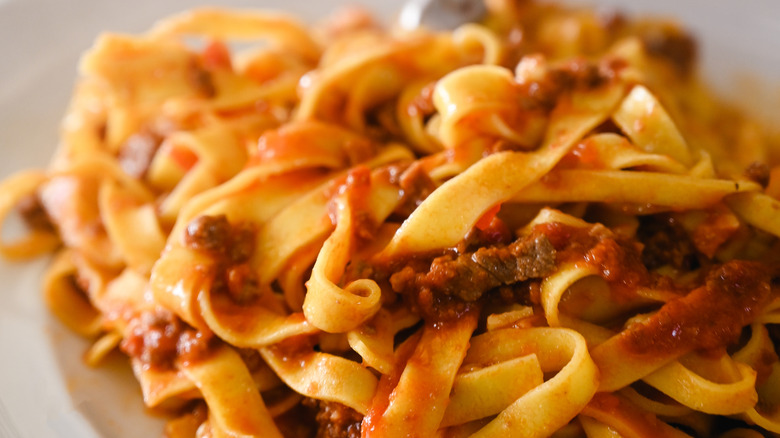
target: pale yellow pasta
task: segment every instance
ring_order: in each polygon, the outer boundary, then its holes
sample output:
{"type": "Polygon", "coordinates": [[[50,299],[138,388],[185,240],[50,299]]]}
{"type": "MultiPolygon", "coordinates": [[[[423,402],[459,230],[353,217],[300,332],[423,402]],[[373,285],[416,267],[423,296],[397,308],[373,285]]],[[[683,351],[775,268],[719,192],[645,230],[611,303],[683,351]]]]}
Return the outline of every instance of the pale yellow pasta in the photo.
{"type": "Polygon", "coordinates": [[[45,302],[66,327],[93,341],[84,358],[93,367],[117,349],[128,356],[146,406],[169,417],[164,433],[170,437],[613,437],[755,436],[780,433],[780,268],[780,166],[776,138],[712,95],[696,74],[695,41],[678,25],[654,19],[606,18],[592,10],[532,1],[488,0],[485,19],[447,31],[385,29],[364,11],[351,9],[315,27],[278,13],[202,8],[164,19],[142,36],[102,34],[81,61],[79,82],[62,125],[61,142],[48,169],[20,172],[0,184],[0,223],[12,224],[15,210],[30,227],[23,234],[2,236],[0,254],[13,259],[55,253],[43,282],[45,302]]]}

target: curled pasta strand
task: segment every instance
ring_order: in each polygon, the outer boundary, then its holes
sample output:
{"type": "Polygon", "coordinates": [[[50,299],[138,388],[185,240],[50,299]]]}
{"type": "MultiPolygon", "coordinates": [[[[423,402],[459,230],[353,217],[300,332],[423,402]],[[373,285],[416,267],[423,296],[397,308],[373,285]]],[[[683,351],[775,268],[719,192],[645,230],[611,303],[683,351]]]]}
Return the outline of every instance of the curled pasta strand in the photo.
{"type": "Polygon", "coordinates": [[[570,329],[558,328],[501,329],[475,337],[464,363],[482,362],[520,356],[526,354],[535,353],[544,372],[557,371],[555,376],[521,396],[484,427],[472,436],[478,437],[519,436],[547,436],[570,421],[590,400],[598,389],[599,372],[589,354],[586,341],[580,334],[570,329]]]}
{"type": "MultiPolygon", "coordinates": [[[[0,230],[19,201],[26,196],[31,195],[48,179],[44,172],[36,171],[29,171],[16,174],[4,180],[0,186],[0,230]]],[[[34,257],[52,251],[60,242],[59,237],[53,232],[37,230],[32,230],[25,237],[10,243],[0,238],[0,254],[9,259],[22,259],[34,257]]]]}
{"type": "Polygon", "coordinates": [[[755,191],[731,195],[725,199],[728,206],[741,218],[750,224],[758,228],[774,235],[780,237],[780,225],[777,220],[777,212],[780,211],[780,201],[765,194],[755,191]]]}
{"type": "MultiPolygon", "coordinates": [[[[193,154],[196,160],[192,167],[164,199],[160,207],[161,216],[165,221],[173,222],[187,203],[199,194],[213,188],[235,176],[243,167],[247,160],[247,153],[242,143],[234,132],[224,125],[214,125],[197,131],[174,133],[165,140],[174,148],[182,148],[193,154]]],[[[164,143],[160,149],[166,148],[164,143]]]]}
{"type": "MultiPolygon", "coordinates": [[[[775,405],[771,406],[771,410],[760,410],[756,408],[751,408],[744,413],[744,417],[754,424],[768,431],[775,433],[780,433],[780,409],[777,408],[777,403],[775,398],[775,405]]],[[[775,374],[780,374],[780,371],[775,371],[775,374]]],[[[775,379],[775,384],[777,383],[780,379],[775,379]]]]}
{"type": "Polygon", "coordinates": [[[585,416],[578,416],[578,420],[582,426],[585,433],[588,438],[618,438],[623,437],[615,429],[593,418],[585,416]]]}
{"type": "Polygon", "coordinates": [[[582,411],[580,416],[586,423],[590,417],[608,427],[622,437],[650,438],[655,437],[665,437],[676,438],[689,437],[691,436],[665,423],[652,414],[643,411],[639,409],[629,401],[619,395],[598,392],[582,411]]]}
{"type": "Polygon", "coordinates": [[[433,154],[443,149],[436,137],[427,131],[424,121],[424,115],[419,107],[416,100],[420,98],[422,93],[427,92],[426,87],[430,87],[429,81],[417,81],[406,86],[400,94],[398,100],[396,107],[396,117],[400,127],[404,133],[411,147],[416,151],[423,154],[433,154]]]}
{"type": "Polygon", "coordinates": [[[302,97],[296,111],[295,116],[295,120],[306,120],[317,119],[320,112],[319,108],[322,104],[322,102],[327,101],[327,91],[331,88],[336,86],[338,82],[347,78],[353,78],[356,72],[362,71],[371,65],[385,61],[397,49],[387,46],[370,51],[368,54],[356,54],[341,60],[335,65],[331,66],[320,72],[318,76],[311,86],[302,97]]]}
{"type": "MultiPolygon", "coordinates": [[[[780,367],[775,361],[769,370],[764,370],[757,387],[759,401],[756,406],[746,411],[742,416],[758,426],[775,433],[780,433],[780,383],[780,367]]],[[[751,336],[743,347],[733,355],[734,360],[745,363],[756,369],[762,368],[762,361],[767,355],[776,354],[776,349],[763,322],[755,322],[751,327],[751,336]]]]}
{"type": "Polygon", "coordinates": [[[287,171],[309,168],[343,169],[372,158],[378,152],[376,143],[368,138],[344,128],[313,120],[304,120],[290,123],[274,131],[264,133],[258,141],[257,152],[252,158],[249,165],[256,166],[279,165],[283,163],[288,163],[287,171]]]}
{"type": "Polygon", "coordinates": [[[209,407],[209,415],[214,425],[225,431],[228,436],[258,436],[283,438],[276,426],[250,374],[240,356],[231,347],[223,346],[212,353],[206,358],[188,363],[183,362],[179,364],[181,370],[198,388],[209,407]]]}
{"type": "Polygon", "coordinates": [[[361,72],[360,76],[351,86],[344,113],[345,123],[352,129],[358,132],[366,132],[366,113],[372,108],[383,102],[388,101],[399,94],[407,81],[404,76],[404,72],[396,68],[380,65],[374,65],[361,72]]]}
{"type": "Polygon", "coordinates": [[[390,311],[383,308],[371,320],[357,328],[348,332],[347,336],[350,347],[362,357],[365,364],[384,374],[390,374],[393,369],[395,357],[394,353],[395,337],[398,332],[412,326],[418,322],[420,318],[402,308],[394,311],[390,311]]]}
{"type": "Polygon", "coordinates": [[[81,335],[87,337],[94,337],[100,332],[104,318],[82,291],[78,290],[73,280],[78,268],[73,260],[74,254],[71,250],[59,253],[45,274],[43,281],[44,298],[49,308],[68,328],[81,335]]]}
{"type": "Polygon", "coordinates": [[[750,365],[755,369],[759,364],[763,357],[767,352],[775,350],[767,329],[763,323],[759,322],[755,322],[750,326],[751,332],[750,337],[741,349],[732,355],[734,360],[750,365]]]}
{"type": "Polygon", "coordinates": [[[200,194],[208,192],[220,185],[214,174],[208,168],[201,166],[197,166],[186,173],[184,177],[179,181],[174,190],[170,192],[169,196],[164,199],[160,206],[160,217],[163,222],[168,223],[179,222],[186,205],[191,201],[197,198],[200,194]]]}
{"type": "Polygon", "coordinates": [[[281,210],[292,203],[304,193],[308,192],[327,181],[327,176],[312,174],[295,174],[295,176],[285,175],[283,169],[270,169],[266,167],[248,169],[229,181],[199,194],[188,201],[179,213],[168,240],[180,243],[188,224],[200,214],[226,214],[231,221],[256,221],[261,224],[265,223],[281,210]],[[289,183],[292,178],[299,184],[291,189],[289,183]],[[263,202],[248,202],[248,201],[262,198],[263,202]],[[278,190],[283,187],[287,189],[278,190]]]}
{"type": "Polygon", "coordinates": [[[128,266],[148,275],[165,246],[165,237],[157,218],[154,205],[147,203],[139,203],[136,197],[113,182],[106,182],[101,187],[98,193],[98,203],[105,228],[109,237],[128,266]]]}
{"type": "Polygon", "coordinates": [[[471,45],[477,45],[482,48],[484,54],[481,64],[499,65],[503,59],[504,52],[503,45],[496,34],[487,28],[478,24],[471,23],[467,23],[454,30],[452,34],[452,39],[457,48],[462,50],[467,49],[471,45]]]}
{"type": "Polygon", "coordinates": [[[615,86],[584,96],[579,96],[583,108],[579,111],[563,111],[557,115],[554,111],[548,127],[548,133],[544,145],[534,152],[503,152],[488,156],[445,183],[432,193],[408,218],[382,253],[386,257],[402,253],[423,252],[439,248],[454,247],[488,209],[508,199],[539,179],[556,165],[578,140],[608,117],[609,113],[623,95],[622,87],[615,86]],[[448,218],[446,226],[440,222],[443,217],[448,218]]]}
{"type": "Polygon", "coordinates": [[[199,311],[198,297],[201,293],[210,290],[212,282],[207,276],[193,271],[192,266],[196,266],[203,272],[209,272],[215,269],[215,261],[206,255],[199,252],[177,245],[168,247],[165,253],[155,265],[149,280],[149,288],[156,303],[175,313],[191,326],[199,329],[208,327],[199,311]]]}
{"type": "Polygon", "coordinates": [[[307,292],[303,305],[303,312],[309,322],[316,327],[324,331],[334,333],[343,333],[355,328],[376,314],[381,306],[381,288],[372,280],[366,279],[356,280],[341,288],[335,284],[341,276],[353,249],[354,235],[351,206],[340,197],[336,199],[337,213],[336,229],[324,243],[312,270],[311,278],[306,282],[307,292]]]}
{"type": "Polygon", "coordinates": [[[741,413],[753,408],[758,400],[758,396],[755,389],[756,373],[751,367],[739,362],[734,362],[729,356],[725,356],[720,359],[718,367],[722,367],[724,372],[733,373],[736,367],[736,378],[732,381],[724,383],[718,383],[696,373],[678,361],[673,362],[644,377],[643,381],[683,404],[701,412],[720,415],[728,415],[741,413]]]}
{"type": "Polygon", "coordinates": [[[305,278],[315,261],[319,252],[322,242],[316,242],[308,248],[304,248],[297,253],[283,271],[277,280],[283,291],[284,299],[288,308],[295,312],[300,312],[302,309],[306,291],[305,286],[305,278]]]}
{"type": "MultiPolygon", "coordinates": [[[[493,135],[502,134],[521,145],[533,144],[533,139],[526,138],[525,133],[530,132],[525,126],[520,126],[515,129],[509,128],[503,118],[512,117],[514,122],[519,116],[527,116],[517,105],[517,96],[514,78],[511,71],[503,67],[494,65],[475,65],[456,70],[438,81],[434,92],[433,102],[441,118],[439,129],[439,139],[446,148],[455,148],[463,145],[486,131],[493,135]],[[488,127],[493,126],[491,131],[488,127]]],[[[529,117],[536,113],[527,113],[529,117]]]]}
{"type": "Polygon", "coordinates": [[[592,349],[608,340],[610,338],[615,335],[615,332],[609,329],[593,323],[588,322],[578,318],[570,317],[562,313],[559,317],[562,327],[569,328],[575,330],[584,337],[590,349],[592,349]]]}
{"type": "Polygon", "coordinates": [[[299,404],[304,397],[293,391],[287,390],[283,396],[275,400],[274,403],[268,406],[269,413],[275,418],[289,411],[299,404]]]}
{"type": "Polygon", "coordinates": [[[503,328],[507,328],[521,321],[534,315],[534,310],[532,306],[526,306],[517,304],[513,304],[504,309],[502,309],[498,312],[489,314],[486,321],[486,330],[491,331],[503,328]]]}
{"type": "MultiPolygon", "coordinates": [[[[100,102],[106,106],[107,130],[103,144],[105,149],[110,152],[117,151],[122,143],[132,134],[138,131],[146,118],[169,98],[198,96],[198,86],[188,78],[196,57],[177,41],[155,41],[148,38],[113,34],[103,34],[95,42],[92,48],[81,57],[80,68],[81,74],[94,79],[100,86],[100,102]],[[154,81],[142,81],[138,77],[148,77],[157,73],[154,81]],[[159,65],[165,65],[166,69],[159,69],[159,65]]],[[[80,144],[73,148],[82,148],[80,144]]]]}
{"type": "Polygon", "coordinates": [[[780,297],[774,299],[766,308],[762,314],[755,321],[764,324],[780,324],[780,297]]]}
{"type": "Polygon", "coordinates": [[[600,274],[597,268],[590,266],[578,267],[575,265],[566,265],[559,268],[557,272],[550,276],[544,279],[542,283],[541,298],[547,321],[550,327],[559,327],[562,325],[559,317],[559,310],[558,306],[564,293],[575,283],[584,278],[600,274]]]}
{"type": "Polygon", "coordinates": [[[264,360],[289,387],[301,394],[314,398],[338,402],[350,407],[362,414],[367,413],[377,386],[377,379],[372,372],[358,363],[330,354],[311,351],[297,350],[293,347],[281,343],[259,349],[264,360]]]}
{"type": "Polygon", "coordinates": [[[639,408],[652,413],[658,416],[665,417],[682,417],[690,414],[695,411],[687,406],[680,404],[675,401],[670,401],[663,402],[648,398],[631,387],[627,387],[619,391],[620,395],[639,408]]]}
{"type": "Polygon", "coordinates": [[[615,170],[633,168],[665,173],[682,174],[688,173],[689,169],[668,155],[648,153],[634,145],[626,138],[618,134],[610,133],[599,133],[586,137],[572,152],[570,156],[576,157],[577,167],[607,169],[615,170]]]}
{"type": "Polygon", "coordinates": [[[507,152],[493,155],[479,162],[464,172],[448,181],[431,194],[412,214],[403,224],[382,254],[386,256],[401,253],[418,252],[454,246],[489,208],[503,201],[534,179],[540,177],[545,168],[552,167],[555,159],[554,153],[546,154],[528,154],[507,152]],[[488,181],[495,181],[497,177],[502,179],[498,189],[488,188],[488,181]],[[534,172],[520,172],[519,168],[526,169],[534,169],[534,172]],[[446,226],[440,222],[442,217],[448,218],[446,226]],[[464,211],[463,205],[468,205],[470,210],[464,211]]]}
{"type": "Polygon", "coordinates": [[[85,363],[90,366],[96,366],[110,353],[117,348],[124,336],[119,331],[112,331],[103,335],[90,346],[84,356],[85,363]]]}
{"type": "Polygon", "coordinates": [[[637,85],[630,92],[623,101],[618,109],[613,115],[613,121],[631,138],[633,143],[650,153],[667,155],[687,166],[693,164],[692,154],[682,136],[669,115],[660,103],[644,85],[637,85]]]}
{"type": "MultiPolygon", "coordinates": [[[[455,377],[468,348],[472,332],[476,329],[478,316],[476,309],[469,309],[459,318],[451,322],[432,324],[425,324],[420,339],[403,368],[396,386],[387,395],[378,390],[376,397],[383,400],[374,400],[374,406],[384,405],[384,409],[374,411],[362,421],[368,438],[374,438],[402,436],[408,430],[414,430],[422,436],[432,436],[438,430],[444,416],[455,377]],[[417,396],[422,389],[424,396],[417,396]]],[[[390,376],[385,376],[384,380],[389,380],[390,376]]]]}
{"type": "Polygon", "coordinates": [[[482,139],[469,142],[456,149],[452,149],[438,153],[422,160],[432,180],[439,185],[463,172],[483,158],[485,152],[493,142],[488,139],[482,139]]]}
{"type": "Polygon", "coordinates": [[[457,375],[453,383],[449,401],[440,427],[445,427],[465,423],[498,414],[530,390],[543,384],[543,374],[536,355],[532,354],[471,371],[462,372],[457,375]]]}
{"type": "Polygon", "coordinates": [[[170,369],[157,369],[145,366],[138,360],[132,360],[131,365],[134,373],[140,384],[145,406],[152,408],[179,408],[187,401],[203,397],[195,383],[182,370],[170,369]]]}
{"type": "Polygon", "coordinates": [[[215,293],[211,290],[204,290],[199,293],[198,301],[203,319],[211,330],[221,338],[231,344],[245,348],[258,348],[274,344],[294,336],[313,334],[319,331],[306,320],[301,313],[295,313],[288,315],[281,315],[266,308],[261,304],[233,304],[228,297],[214,297],[215,293]]]}
{"type": "Polygon", "coordinates": [[[153,201],[155,197],[149,188],[139,181],[124,172],[116,160],[112,157],[105,153],[95,153],[86,157],[82,157],[67,163],[64,163],[52,172],[51,178],[62,176],[73,176],[81,178],[94,178],[98,180],[104,180],[113,181],[121,185],[130,194],[139,200],[149,202],[153,201]]]}
{"type": "MultiPolygon", "coordinates": [[[[338,190],[337,187],[346,180],[348,171],[333,176],[326,182],[297,199],[266,222],[258,232],[255,255],[252,260],[252,267],[257,271],[261,284],[270,284],[298,251],[318,241],[324,241],[328,234],[334,228],[328,216],[328,208],[333,192],[338,190]]],[[[392,144],[379,152],[377,156],[363,163],[368,168],[375,168],[397,161],[404,162],[412,158],[410,151],[404,147],[392,144]]],[[[387,209],[393,203],[385,203],[382,209],[387,209]]],[[[380,221],[384,216],[378,215],[373,219],[380,221]]],[[[392,211],[384,211],[388,216],[392,211]]],[[[382,184],[383,192],[386,185],[382,184]]],[[[374,182],[379,183],[378,178],[374,182]]],[[[395,190],[397,196],[399,191],[395,190]]]]}
{"type": "MultiPolygon", "coordinates": [[[[239,111],[260,102],[267,102],[281,106],[294,99],[295,91],[299,76],[294,78],[278,78],[259,85],[256,81],[236,75],[232,72],[216,71],[212,75],[216,95],[209,101],[203,110],[218,112],[235,110],[239,111]]],[[[267,125],[268,129],[278,124],[279,117],[270,111],[256,118],[261,125],[267,125]]]]}
{"type": "Polygon", "coordinates": [[[651,358],[635,358],[625,351],[620,343],[621,335],[617,334],[602,342],[593,349],[592,354],[594,360],[597,364],[601,373],[600,391],[609,392],[621,389],[662,367],[676,358],[677,354],[672,354],[651,358]]]}

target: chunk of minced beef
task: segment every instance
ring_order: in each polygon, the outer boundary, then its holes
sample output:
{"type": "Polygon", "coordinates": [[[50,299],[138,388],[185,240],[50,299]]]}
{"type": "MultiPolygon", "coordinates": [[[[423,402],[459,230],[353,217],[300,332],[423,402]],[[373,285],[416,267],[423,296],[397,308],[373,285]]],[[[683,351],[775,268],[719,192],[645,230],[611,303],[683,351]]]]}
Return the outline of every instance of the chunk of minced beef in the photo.
{"type": "Polygon", "coordinates": [[[644,246],[642,253],[642,262],[650,269],[656,269],[667,264],[677,269],[690,270],[698,266],[698,254],[692,240],[679,223],[669,216],[660,215],[640,218],[640,226],[637,233],[637,238],[644,246]]]}
{"type": "Polygon", "coordinates": [[[555,268],[555,249],[544,234],[532,234],[516,240],[508,245],[481,248],[475,251],[458,255],[448,254],[435,258],[426,272],[417,272],[411,264],[390,277],[390,282],[394,290],[401,293],[412,290],[424,289],[436,294],[452,295],[469,302],[478,300],[484,293],[499,286],[512,284],[534,278],[540,278],[550,274],[555,268]]]}
{"type": "Polygon", "coordinates": [[[118,161],[122,169],[129,175],[137,179],[143,178],[146,174],[158,149],[162,142],[163,137],[152,131],[145,130],[131,135],[121,146],[118,155],[118,161]]]}
{"type": "Polygon", "coordinates": [[[55,227],[52,223],[37,194],[30,194],[20,199],[16,204],[16,208],[21,217],[24,222],[30,229],[37,230],[53,231],[55,227]]]}
{"type": "Polygon", "coordinates": [[[127,333],[120,346],[123,351],[131,357],[138,359],[145,366],[165,370],[174,368],[174,361],[178,358],[185,362],[191,362],[203,359],[212,352],[217,341],[211,334],[199,331],[189,326],[177,316],[167,311],[161,309],[156,311],[145,311],[130,320],[127,333]]]}
{"type": "Polygon", "coordinates": [[[303,401],[304,406],[308,407],[316,411],[315,418],[317,425],[317,431],[316,438],[360,438],[361,434],[361,425],[363,416],[353,409],[340,403],[314,399],[306,397],[303,401]]]}
{"type": "Polygon", "coordinates": [[[219,291],[227,292],[236,303],[241,304],[249,303],[258,297],[261,292],[257,274],[248,263],[255,249],[256,229],[251,223],[239,222],[231,224],[225,215],[210,216],[202,215],[192,220],[188,225],[184,234],[184,244],[189,248],[206,253],[214,259],[216,268],[212,288],[219,291]]]}

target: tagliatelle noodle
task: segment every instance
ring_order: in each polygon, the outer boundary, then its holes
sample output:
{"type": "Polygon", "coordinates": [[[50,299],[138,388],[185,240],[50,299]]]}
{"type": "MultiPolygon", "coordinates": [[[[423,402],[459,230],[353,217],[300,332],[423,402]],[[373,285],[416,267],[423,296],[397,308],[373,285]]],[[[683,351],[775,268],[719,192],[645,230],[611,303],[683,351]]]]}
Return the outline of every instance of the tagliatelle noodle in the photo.
{"type": "Polygon", "coordinates": [[[146,406],[171,417],[162,433],[170,437],[560,437],[755,436],[780,433],[780,299],[777,286],[780,275],[780,166],[777,140],[752,120],[715,98],[697,75],[695,42],[680,26],[666,21],[601,15],[591,10],[531,1],[488,0],[485,20],[446,31],[383,29],[365,12],[352,10],[313,27],[280,13],[203,8],[165,19],[141,36],[102,34],[82,59],[78,84],[62,124],[61,141],[48,169],[19,172],[0,183],[0,223],[11,225],[18,210],[28,231],[4,233],[0,252],[11,260],[55,253],[43,281],[45,302],[66,327],[93,341],[84,358],[93,367],[117,349],[128,355],[146,406]]]}

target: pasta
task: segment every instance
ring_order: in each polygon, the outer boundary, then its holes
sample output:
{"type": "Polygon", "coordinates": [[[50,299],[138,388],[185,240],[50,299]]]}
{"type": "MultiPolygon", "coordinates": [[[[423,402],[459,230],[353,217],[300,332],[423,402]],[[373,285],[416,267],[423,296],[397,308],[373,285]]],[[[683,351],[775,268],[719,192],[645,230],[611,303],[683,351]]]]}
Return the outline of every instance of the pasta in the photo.
{"type": "Polygon", "coordinates": [[[170,416],[163,434],[169,437],[606,437],[759,436],[780,434],[780,164],[777,141],[756,123],[712,95],[697,75],[695,42],[679,25],[530,1],[488,0],[488,17],[447,32],[387,30],[356,9],[311,29],[286,14],[202,8],[163,20],[142,36],[103,34],[81,60],[81,76],[62,124],[61,143],[47,169],[19,172],[0,186],[0,218],[20,213],[30,227],[17,241],[0,241],[0,252],[10,260],[55,254],[42,284],[50,310],[71,330],[94,341],[85,358],[93,366],[117,348],[128,356],[147,406],[170,416]]]}

